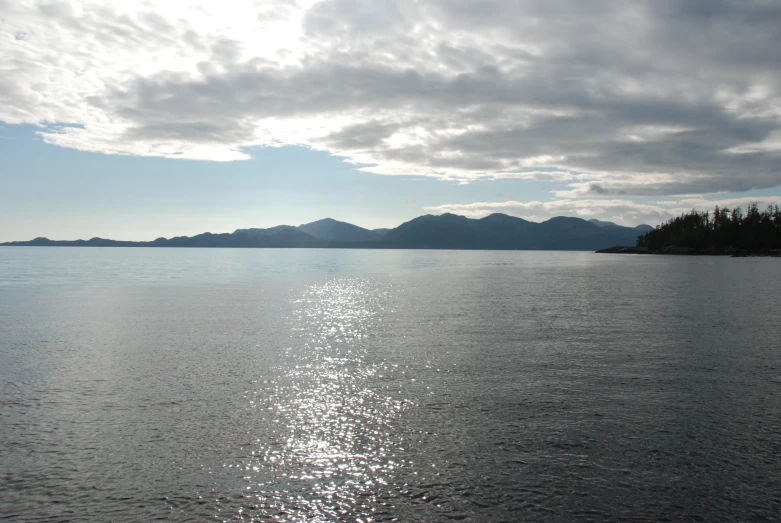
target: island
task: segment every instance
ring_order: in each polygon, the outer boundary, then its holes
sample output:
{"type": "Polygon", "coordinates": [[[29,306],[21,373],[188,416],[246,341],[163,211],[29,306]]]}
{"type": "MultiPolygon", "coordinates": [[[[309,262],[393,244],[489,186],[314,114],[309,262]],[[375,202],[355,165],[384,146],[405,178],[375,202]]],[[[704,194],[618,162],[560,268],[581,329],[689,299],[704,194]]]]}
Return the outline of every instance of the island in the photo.
{"type": "Polygon", "coordinates": [[[632,254],[703,255],[726,255],[736,257],[758,256],[773,257],[781,257],[781,209],[777,206],[769,206],[761,212],[756,204],[751,204],[745,214],[739,206],[733,209],[716,207],[712,213],[693,210],[673,218],[638,236],[634,246],[619,245],[595,251],[599,253],[632,254]]]}

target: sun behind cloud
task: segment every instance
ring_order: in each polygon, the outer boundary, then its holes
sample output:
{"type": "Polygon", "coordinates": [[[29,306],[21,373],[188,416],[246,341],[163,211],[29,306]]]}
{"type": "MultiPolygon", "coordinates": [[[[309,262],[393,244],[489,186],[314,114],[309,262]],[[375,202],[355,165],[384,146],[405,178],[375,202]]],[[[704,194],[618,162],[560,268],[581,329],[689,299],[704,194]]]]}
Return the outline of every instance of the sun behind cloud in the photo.
{"type": "Polygon", "coordinates": [[[777,69],[776,39],[781,5],[759,1],[711,4],[654,1],[566,3],[530,0],[510,3],[498,0],[474,2],[325,0],[318,2],[232,2],[229,10],[220,2],[3,2],[0,24],[0,120],[10,124],[37,124],[44,141],[59,146],[111,154],[222,161],[244,160],[252,146],[299,145],[340,156],[367,172],[390,175],[425,176],[461,182],[511,178],[567,182],[554,196],[586,202],[601,198],[622,199],[631,196],[700,195],[772,188],[781,185],[781,77],[777,69]]]}

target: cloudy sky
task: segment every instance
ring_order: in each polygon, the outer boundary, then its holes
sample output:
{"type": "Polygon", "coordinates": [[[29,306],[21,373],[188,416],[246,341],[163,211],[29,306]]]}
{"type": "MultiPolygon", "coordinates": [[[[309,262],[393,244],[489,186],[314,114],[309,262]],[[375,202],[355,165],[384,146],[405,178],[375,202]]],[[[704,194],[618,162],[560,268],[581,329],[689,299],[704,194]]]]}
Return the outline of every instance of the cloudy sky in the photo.
{"type": "Polygon", "coordinates": [[[139,239],[305,222],[327,216],[369,227],[390,227],[424,213],[454,212],[474,217],[500,211],[538,221],[558,215],[604,218],[624,224],[657,223],[685,209],[781,201],[781,0],[655,0],[624,2],[564,0],[372,0],[79,2],[0,0],[0,241],[46,236],[59,239],[102,237],[139,239]]]}

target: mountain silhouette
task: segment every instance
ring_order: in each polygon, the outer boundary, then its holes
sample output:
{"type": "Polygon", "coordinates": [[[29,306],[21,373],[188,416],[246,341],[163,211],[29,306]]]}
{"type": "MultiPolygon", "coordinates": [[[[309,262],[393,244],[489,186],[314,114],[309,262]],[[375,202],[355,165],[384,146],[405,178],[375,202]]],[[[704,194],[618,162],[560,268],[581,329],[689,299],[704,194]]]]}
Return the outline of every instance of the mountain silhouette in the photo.
{"type": "Polygon", "coordinates": [[[297,229],[306,233],[320,240],[342,242],[352,242],[373,241],[378,239],[383,235],[373,231],[345,222],[338,221],[330,218],[326,218],[316,221],[298,226],[297,229]]]}
{"type": "Polygon", "coordinates": [[[606,221],[595,219],[588,219],[589,222],[601,227],[612,226],[619,226],[615,223],[610,221],[606,221]]]}
{"type": "Polygon", "coordinates": [[[252,228],[248,229],[239,229],[231,233],[216,234],[206,233],[190,237],[183,236],[169,239],[161,238],[154,240],[150,246],[169,247],[239,247],[243,248],[262,247],[323,247],[325,243],[291,226],[284,225],[265,229],[252,228]]]}
{"type": "Polygon", "coordinates": [[[434,249],[449,248],[490,248],[477,231],[472,225],[473,220],[457,215],[447,213],[439,216],[427,215],[416,218],[393,229],[384,235],[380,242],[390,247],[405,248],[430,248],[434,249]]]}
{"type": "Polygon", "coordinates": [[[452,214],[422,216],[405,223],[387,233],[380,241],[390,247],[401,248],[494,249],[593,250],[599,245],[633,245],[638,234],[633,228],[617,226],[604,228],[579,218],[557,217],[541,223],[532,222],[503,214],[498,213],[479,219],[472,219],[452,214]]]}
{"type": "Polygon", "coordinates": [[[538,223],[499,213],[478,219],[447,213],[440,215],[425,215],[406,222],[393,229],[368,230],[348,223],[327,218],[298,226],[283,225],[267,228],[238,229],[231,233],[205,233],[189,237],[160,238],[149,242],[120,241],[98,238],[88,240],[58,241],[40,237],[30,241],[10,242],[0,245],[21,246],[173,247],[276,248],[368,248],[411,249],[459,249],[590,250],[602,249],[618,245],[634,245],[639,234],[651,226],[625,227],[608,222],[587,221],[579,218],[557,217],[538,223]]]}
{"type": "MultiPolygon", "coordinates": [[[[618,225],[613,222],[594,219],[590,219],[589,222],[599,226],[607,228],[614,227],[622,229],[627,229],[629,228],[618,225]]],[[[630,229],[636,230],[636,235],[643,234],[655,228],[646,224],[641,224],[630,229]]]]}

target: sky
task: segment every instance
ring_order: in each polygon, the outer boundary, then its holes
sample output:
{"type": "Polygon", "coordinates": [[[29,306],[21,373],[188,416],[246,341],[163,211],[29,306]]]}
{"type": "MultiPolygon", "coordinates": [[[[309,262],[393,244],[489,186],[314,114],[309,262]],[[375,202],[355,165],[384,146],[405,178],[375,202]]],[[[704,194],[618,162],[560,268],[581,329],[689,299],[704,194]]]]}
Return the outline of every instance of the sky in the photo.
{"type": "Polygon", "coordinates": [[[453,0],[145,1],[103,2],[0,0],[0,240],[106,238],[139,240],[285,224],[296,225],[328,216],[369,228],[392,227],[421,214],[451,212],[477,218],[499,211],[538,222],[559,215],[610,220],[625,225],[656,224],[690,208],[781,203],[781,4],[772,0],[652,0],[624,2],[561,0],[453,0]]]}

